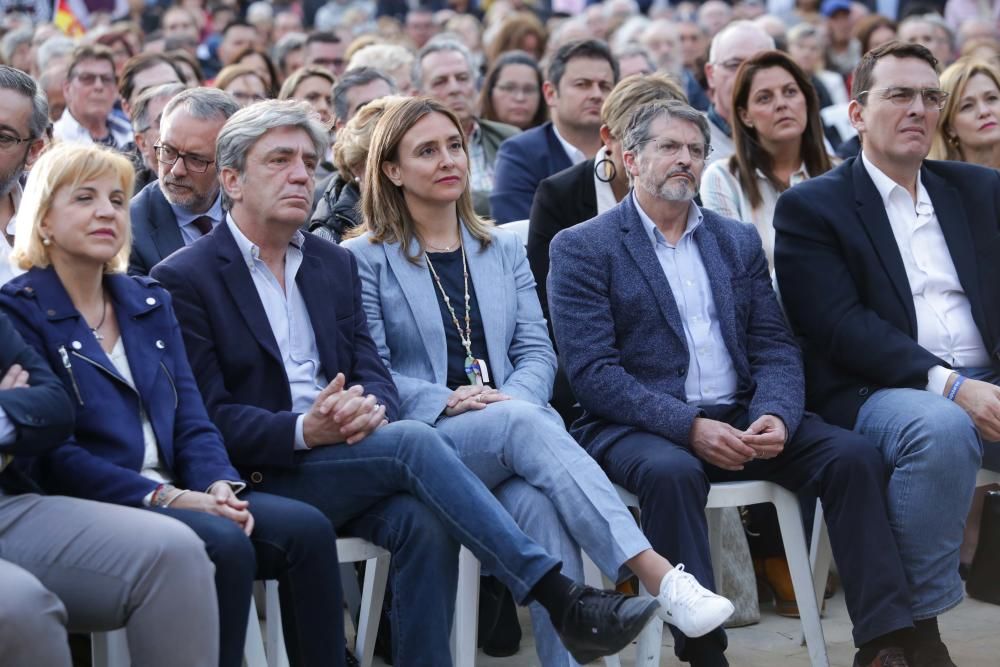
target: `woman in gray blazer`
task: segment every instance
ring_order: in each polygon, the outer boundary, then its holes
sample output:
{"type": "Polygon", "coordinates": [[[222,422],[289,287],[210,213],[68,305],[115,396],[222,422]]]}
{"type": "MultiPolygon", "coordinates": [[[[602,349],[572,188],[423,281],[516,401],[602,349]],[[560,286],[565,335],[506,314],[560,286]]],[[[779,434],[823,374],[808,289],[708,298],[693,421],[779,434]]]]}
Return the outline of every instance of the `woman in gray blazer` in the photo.
{"type": "MultiPolygon", "coordinates": [[[[660,599],[660,617],[696,637],[719,626],[733,610],[729,601],[702,589],[692,577],[653,551],[597,463],[568,435],[558,414],[547,405],[557,365],[523,247],[517,235],[498,229],[474,214],[469,186],[467,146],[457,119],[444,106],[425,98],[410,98],[390,104],[374,129],[362,194],[363,234],[344,244],[355,254],[363,284],[362,300],[372,335],[399,390],[401,418],[425,421],[450,437],[464,463],[492,489],[525,532],[562,560],[565,575],[582,579],[581,547],[613,581],[630,570],[660,599]]],[[[548,617],[532,604],[532,616],[540,660],[546,667],[573,664],[551,627],[548,617]]]]}

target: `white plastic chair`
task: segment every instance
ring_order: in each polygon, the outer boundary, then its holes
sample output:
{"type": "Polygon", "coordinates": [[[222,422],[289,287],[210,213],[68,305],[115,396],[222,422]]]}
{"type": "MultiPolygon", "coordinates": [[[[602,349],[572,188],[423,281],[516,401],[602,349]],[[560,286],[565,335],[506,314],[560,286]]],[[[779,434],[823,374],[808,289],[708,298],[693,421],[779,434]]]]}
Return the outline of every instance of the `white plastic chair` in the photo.
{"type": "Polygon", "coordinates": [[[481,567],[479,560],[464,546],[460,549],[456,603],[452,634],[452,654],[455,667],[474,667],[476,659],[477,649],[479,584],[481,567]]]}
{"type": "MultiPolygon", "coordinates": [[[[718,568],[721,563],[721,524],[713,516],[716,509],[767,502],[775,504],[806,642],[813,667],[829,667],[819,610],[831,558],[828,537],[819,502],[816,511],[811,552],[813,563],[807,551],[798,496],[776,484],[763,481],[748,481],[712,484],[705,509],[709,511],[709,536],[716,581],[722,581],[718,568]]],[[[640,635],[637,645],[636,665],[658,665],[662,643],[663,624],[655,618],[640,635]]],[[[600,573],[590,559],[584,554],[585,583],[597,587],[603,587],[600,573]]],[[[638,500],[634,495],[616,485],[619,495],[626,506],[639,509],[638,500]]],[[[616,655],[605,658],[606,667],[618,667],[621,663],[616,655]]]]}
{"type": "MultiPolygon", "coordinates": [[[[374,655],[374,649],[388,575],[391,553],[361,538],[339,538],[337,542],[339,563],[367,562],[355,648],[355,653],[362,667],[371,667],[374,655]]],[[[262,635],[255,602],[251,599],[244,653],[246,667],[289,667],[283,639],[277,581],[270,580],[265,583],[267,631],[266,643],[262,635]]],[[[93,667],[127,667],[131,665],[125,630],[121,629],[110,632],[91,634],[93,667]]]]}
{"type": "Polygon", "coordinates": [[[522,243],[526,246],[528,241],[529,223],[529,219],[514,221],[501,225],[501,228],[515,232],[521,239],[522,243]]]}
{"type": "Polygon", "coordinates": [[[977,475],[976,488],[993,484],[1000,484],[1000,472],[997,472],[985,469],[980,469],[977,475]]]}

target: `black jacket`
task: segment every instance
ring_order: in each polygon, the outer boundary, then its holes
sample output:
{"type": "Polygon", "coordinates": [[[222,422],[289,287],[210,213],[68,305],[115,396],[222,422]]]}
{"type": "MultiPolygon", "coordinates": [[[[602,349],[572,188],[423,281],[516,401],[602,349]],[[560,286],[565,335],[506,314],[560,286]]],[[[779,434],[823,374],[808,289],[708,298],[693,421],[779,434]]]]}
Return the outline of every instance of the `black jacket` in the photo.
{"type": "Polygon", "coordinates": [[[346,182],[339,173],[335,173],[318,199],[308,226],[309,231],[335,243],[340,243],[346,233],[351,229],[359,225],[361,221],[360,206],[360,191],[356,182],[346,182]]]}

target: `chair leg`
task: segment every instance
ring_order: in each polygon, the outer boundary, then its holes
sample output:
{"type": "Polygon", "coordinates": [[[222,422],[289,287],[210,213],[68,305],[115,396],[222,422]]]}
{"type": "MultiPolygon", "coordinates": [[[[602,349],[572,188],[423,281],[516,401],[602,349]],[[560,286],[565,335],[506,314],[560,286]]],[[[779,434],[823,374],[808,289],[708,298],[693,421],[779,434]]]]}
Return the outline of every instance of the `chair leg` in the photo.
{"type": "MultiPolygon", "coordinates": [[[[821,503],[817,500],[810,550],[810,564],[813,575],[813,584],[818,606],[821,611],[832,560],[832,551],[821,503]]],[[[804,632],[801,639],[801,644],[805,646],[806,640],[804,632]]]]}
{"type": "MultiPolygon", "coordinates": [[[[636,648],[636,656],[635,663],[636,667],[657,667],[660,663],[664,625],[658,615],[654,615],[639,636],[636,648]]],[[[640,595],[647,595],[652,596],[640,582],[640,595]]]]}
{"type": "Polygon", "coordinates": [[[778,519],[801,621],[813,667],[830,667],[828,659],[810,565],[802,522],[801,513],[796,495],[780,487],[775,493],[774,502],[777,511],[778,519]]]}
{"type": "Polygon", "coordinates": [[[377,636],[388,576],[391,555],[386,554],[367,561],[364,582],[364,589],[361,596],[361,603],[355,651],[361,667],[371,667],[374,656],[374,647],[377,636]]]}
{"type": "Polygon", "coordinates": [[[453,630],[453,654],[455,667],[474,667],[477,651],[478,611],[480,564],[468,549],[462,546],[459,557],[458,589],[453,630]]]}
{"type": "MultiPolygon", "coordinates": [[[[265,652],[263,640],[255,600],[251,597],[247,631],[245,640],[244,655],[244,660],[247,667],[268,667],[267,658],[265,652]]],[[[268,621],[270,624],[270,617],[268,621]]]]}
{"type": "Polygon", "coordinates": [[[267,633],[266,642],[268,667],[290,667],[285,646],[280,608],[280,600],[278,592],[279,583],[275,580],[269,580],[265,582],[266,600],[266,609],[265,613],[267,621],[266,629],[267,633]]]}
{"type": "Polygon", "coordinates": [[[723,540],[722,536],[723,528],[723,519],[722,512],[724,508],[710,508],[706,510],[709,540],[710,554],[716,590],[720,590],[722,585],[723,577],[723,540]]]}
{"type": "Polygon", "coordinates": [[[127,640],[127,634],[124,628],[112,631],[91,634],[91,653],[93,667],[129,667],[131,663],[127,640]]]}
{"type": "MultiPolygon", "coordinates": [[[[339,567],[342,588],[350,619],[353,625],[359,617],[361,606],[361,591],[358,585],[355,567],[355,563],[351,562],[341,563],[339,567]]],[[[354,629],[357,634],[358,628],[356,624],[354,629]]]]}

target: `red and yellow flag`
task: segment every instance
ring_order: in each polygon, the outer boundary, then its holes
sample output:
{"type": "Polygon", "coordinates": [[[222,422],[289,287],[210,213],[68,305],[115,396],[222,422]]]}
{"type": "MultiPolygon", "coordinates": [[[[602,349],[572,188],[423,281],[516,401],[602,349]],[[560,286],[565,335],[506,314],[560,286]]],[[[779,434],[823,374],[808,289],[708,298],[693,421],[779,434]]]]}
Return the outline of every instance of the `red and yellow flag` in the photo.
{"type": "Polygon", "coordinates": [[[70,36],[78,36],[85,33],[85,29],[70,5],[69,0],[55,0],[53,15],[53,22],[61,31],[70,36]]]}

